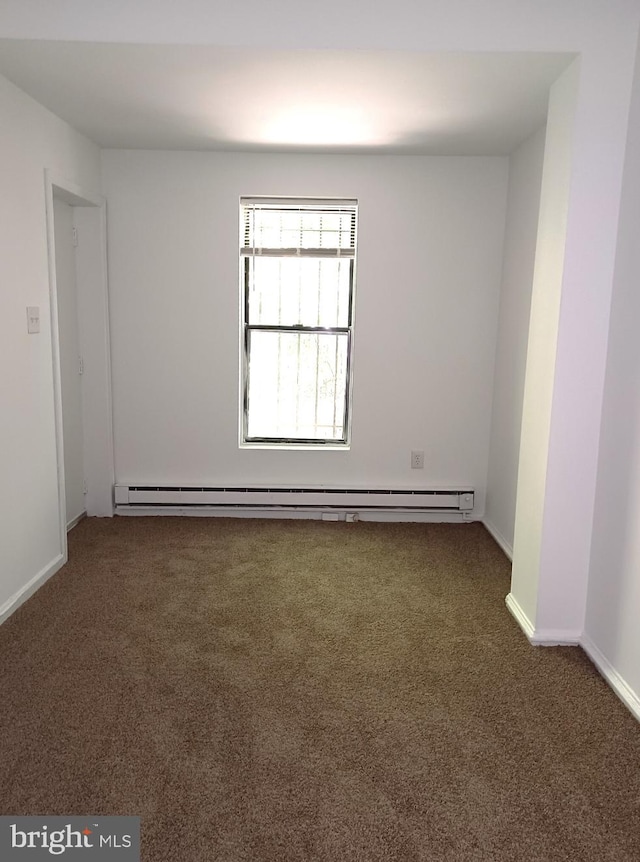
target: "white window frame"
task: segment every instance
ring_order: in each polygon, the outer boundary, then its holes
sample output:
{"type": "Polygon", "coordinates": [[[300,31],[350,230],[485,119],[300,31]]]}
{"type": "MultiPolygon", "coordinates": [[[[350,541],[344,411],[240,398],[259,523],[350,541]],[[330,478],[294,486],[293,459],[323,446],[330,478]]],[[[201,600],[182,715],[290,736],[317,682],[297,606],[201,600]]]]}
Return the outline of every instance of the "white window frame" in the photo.
{"type": "Polygon", "coordinates": [[[358,201],[354,199],[269,197],[244,197],[240,197],[240,270],[241,345],[240,378],[240,448],[343,449],[350,449],[351,433],[353,374],[354,307],[355,293],[358,201]],[[249,362],[250,340],[252,331],[267,331],[299,334],[305,332],[345,334],[347,339],[346,364],[346,380],[344,400],[343,433],[342,438],[248,437],[249,402],[249,362]],[[348,258],[349,262],[349,285],[347,325],[332,327],[297,325],[290,326],[255,324],[249,323],[249,261],[255,255],[263,255],[271,257],[348,258]],[[317,249],[295,248],[270,249],[253,248],[248,245],[245,230],[245,212],[247,207],[319,211],[349,210],[353,212],[352,231],[353,239],[349,248],[327,248],[317,249]]]}

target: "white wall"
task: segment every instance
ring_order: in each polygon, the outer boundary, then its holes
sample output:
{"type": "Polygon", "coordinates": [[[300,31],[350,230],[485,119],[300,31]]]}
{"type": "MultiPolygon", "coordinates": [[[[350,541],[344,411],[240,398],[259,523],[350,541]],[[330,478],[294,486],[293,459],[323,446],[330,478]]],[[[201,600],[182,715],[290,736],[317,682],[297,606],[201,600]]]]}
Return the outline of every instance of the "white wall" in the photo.
{"type": "Polygon", "coordinates": [[[486,510],[484,521],[509,556],[513,553],[517,479],[530,309],[539,212],[542,169],[545,144],[545,130],[544,126],[524,142],[512,154],[509,161],[509,180],[499,321],[497,341],[486,510]]]}
{"type": "Polygon", "coordinates": [[[596,659],[625,682],[635,703],[636,713],[640,719],[640,339],[638,335],[640,312],[640,163],[640,61],[637,60],[628,139],[611,319],[596,502],[593,526],[593,540],[586,621],[586,646],[596,659]]]}
{"type": "Polygon", "coordinates": [[[116,470],[118,481],[132,483],[292,483],[420,486],[470,484],[478,490],[478,514],[484,506],[493,367],[506,199],[507,165],[506,158],[462,158],[298,156],[109,151],[104,153],[104,182],[109,205],[109,249],[116,470]],[[359,239],[356,295],[352,445],[350,451],[283,451],[238,449],[239,357],[238,202],[242,194],[356,197],[359,201],[359,239]],[[425,449],[425,470],[410,470],[410,450],[425,449]]]}
{"type": "Polygon", "coordinates": [[[0,162],[3,174],[0,204],[0,391],[2,415],[0,426],[0,473],[3,483],[0,524],[0,616],[4,605],[39,574],[47,573],[61,561],[63,549],[60,535],[54,409],[52,350],[50,331],[49,285],[45,207],[45,167],[89,188],[100,188],[99,149],[5,80],[0,77],[0,162]],[[40,306],[41,334],[27,335],[26,306],[40,306]]]}

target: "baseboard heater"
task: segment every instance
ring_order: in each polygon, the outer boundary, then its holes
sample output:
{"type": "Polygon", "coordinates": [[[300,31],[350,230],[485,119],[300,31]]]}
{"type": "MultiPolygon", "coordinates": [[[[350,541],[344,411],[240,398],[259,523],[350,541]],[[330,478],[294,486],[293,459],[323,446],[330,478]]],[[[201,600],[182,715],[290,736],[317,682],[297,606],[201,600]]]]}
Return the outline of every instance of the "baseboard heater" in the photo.
{"type": "Polygon", "coordinates": [[[278,487],[245,487],[141,486],[115,485],[115,501],[116,509],[175,507],[230,508],[277,508],[288,509],[329,508],[343,511],[351,509],[361,510],[368,509],[390,510],[470,512],[474,505],[474,491],[469,489],[456,490],[370,489],[325,488],[315,487],[292,488],[278,487]]]}

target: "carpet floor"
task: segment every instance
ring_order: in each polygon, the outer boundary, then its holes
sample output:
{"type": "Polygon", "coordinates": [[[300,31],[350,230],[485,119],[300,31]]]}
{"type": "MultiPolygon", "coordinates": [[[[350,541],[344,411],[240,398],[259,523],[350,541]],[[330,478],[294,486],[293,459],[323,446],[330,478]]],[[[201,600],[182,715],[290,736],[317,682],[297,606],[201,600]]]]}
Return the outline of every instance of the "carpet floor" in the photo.
{"type": "Polygon", "coordinates": [[[507,611],[503,600],[509,588],[509,563],[481,525],[423,525],[227,519],[119,518],[82,521],[70,534],[70,562],[0,628],[0,814],[140,815],[144,862],[292,862],[494,860],[597,862],[640,860],[640,727],[578,648],[531,648],[507,611]]]}

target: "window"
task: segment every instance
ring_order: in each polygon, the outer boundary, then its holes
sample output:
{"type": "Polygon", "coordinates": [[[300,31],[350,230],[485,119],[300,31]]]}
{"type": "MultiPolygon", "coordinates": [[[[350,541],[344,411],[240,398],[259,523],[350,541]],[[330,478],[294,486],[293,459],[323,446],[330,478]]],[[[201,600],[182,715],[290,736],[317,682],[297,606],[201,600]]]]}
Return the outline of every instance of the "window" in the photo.
{"type": "Polygon", "coordinates": [[[241,268],[243,303],[243,442],[271,444],[349,444],[349,420],[357,202],[352,200],[329,200],[241,198],[241,268]]]}

